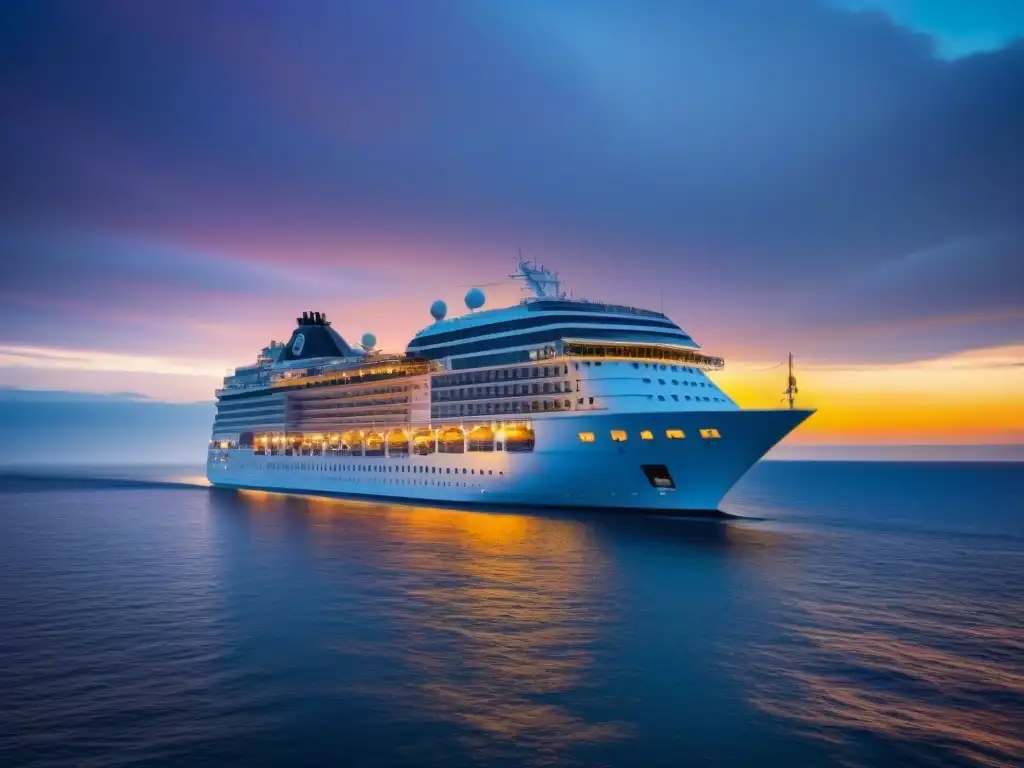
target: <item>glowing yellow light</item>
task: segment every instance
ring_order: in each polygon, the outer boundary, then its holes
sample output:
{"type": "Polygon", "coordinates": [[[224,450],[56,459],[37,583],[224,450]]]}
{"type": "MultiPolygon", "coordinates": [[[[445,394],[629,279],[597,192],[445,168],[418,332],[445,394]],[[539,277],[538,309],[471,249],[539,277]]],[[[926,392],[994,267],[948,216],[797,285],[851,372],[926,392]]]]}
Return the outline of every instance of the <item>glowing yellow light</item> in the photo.
{"type": "Polygon", "coordinates": [[[700,432],[702,438],[709,439],[713,439],[720,438],[720,434],[717,429],[701,429],[700,432]]]}
{"type": "Polygon", "coordinates": [[[684,439],[685,435],[684,431],[680,429],[667,429],[665,433],[667,439],[684,439]]]}
{"type": "Polygon", "coordinates": [[[622,430],[611,430],[610,435],[613,442],[623,442],[627,441],[628,436],[626,431],[622,430]]]}
{"type": "Polygon", "coordinates": [[[592,432],[579,432],[578,435],[580,441],[586,443],[591,443],[595,442],[596,438],[595,434],[592,432]]]}
{"type": "Polygon", "coordinates": [[[642,440],[653,440],[654,438],[653,433],[649,430],[641,430],[640,436],[642,440]]]}

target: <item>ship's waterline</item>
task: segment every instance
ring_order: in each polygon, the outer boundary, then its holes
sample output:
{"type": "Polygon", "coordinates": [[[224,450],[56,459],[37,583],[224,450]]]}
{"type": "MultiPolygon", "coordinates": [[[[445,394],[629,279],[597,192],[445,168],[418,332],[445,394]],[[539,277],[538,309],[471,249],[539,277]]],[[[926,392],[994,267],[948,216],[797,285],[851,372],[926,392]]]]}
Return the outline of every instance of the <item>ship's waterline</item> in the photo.
{"type": "MultiPolygon", "coordinates": [[[[219,486],[466,503],[714,511],[729,489],[764,454],[812,413],[798,409],[753,410],[740,408],[710,377],[725,361],[703,353],[691,337],[663,314],[631,307],[565,299],[550,272],[522,261],[519,274],[536,295],[516,306],[445,319],[447,308],[436,303],[430,308],[436,322],[416,335],[403,355],[385,355],[372,348],[376,337],[365,333],[362,348],[351,349],[320,312],[304,313],[287,343],[271,342],[254,364],[237,369],[218,392],[218,407],[207,465],[208,480],[219,486]]],[[[467,294],[467,307],[478,310],[486,298],[477,289],[467,294]]]]}

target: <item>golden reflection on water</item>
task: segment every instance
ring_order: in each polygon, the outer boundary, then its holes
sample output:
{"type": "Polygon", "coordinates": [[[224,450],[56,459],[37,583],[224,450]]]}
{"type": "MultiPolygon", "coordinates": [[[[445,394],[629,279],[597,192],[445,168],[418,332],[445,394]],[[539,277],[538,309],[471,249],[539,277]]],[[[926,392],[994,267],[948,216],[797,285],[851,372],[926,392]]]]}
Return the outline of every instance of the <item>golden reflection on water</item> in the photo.
{"type": "Polygon", "coordinates": [[[1006,595],[994,595],[991,602],[954,596],[937,584],[916,583],[903,594],[897,586],[887,587],[842,574],[851,580],[836,586],[812,579],[804,581],[792,574],[778,585],[789,596],[795,616],[787,640],[756,648],[752,656],[755,672],[751,685],[753,703],[768,713],[798,722],[813,736],[844,745],[855,734],[869,734],[887,739],[895,750],[932,750],[939,764],[953,758],[975,765],[1005,768],[1024,765],[1024,624],[1021,606],[1007,608],[1006,595]]]}
{"type": "Polygon", "coordinates": [[[173,475],[166,478],[167,481],[180,484],[201,487],[213,487],[206,476],[198,474],[183,474],[181,475],[173,475]]]}
{"type": "MultiPolygon", "coordinates": [[[[621,724],[594,721],[560,703],[569,692],[573,701],[584,694],[598,636],[606,638],[614,619],[614,601],[607,584],[612,565],[598,547],[590,527],[579,520],[546,518],[519,514],[366,504],[362,507],[325,499],[310,500],[309,511],[321,521],[332,516],[374,515],[373,531],[361,534],[375,536],[375,556],[384,557],[389,574],[398,572],[401,595],[390,601],[389,610],[398,620],[402,641],[397,651],[404,662],[416,670],[412,700],[419,712],[466,727],[469,748],[485,749],[498,740],[552,756],[574,743],[597,743],[624,736],[621,724]]],[[[411,691],[392,691],[396,701],[408,697],[411,691]]]]}

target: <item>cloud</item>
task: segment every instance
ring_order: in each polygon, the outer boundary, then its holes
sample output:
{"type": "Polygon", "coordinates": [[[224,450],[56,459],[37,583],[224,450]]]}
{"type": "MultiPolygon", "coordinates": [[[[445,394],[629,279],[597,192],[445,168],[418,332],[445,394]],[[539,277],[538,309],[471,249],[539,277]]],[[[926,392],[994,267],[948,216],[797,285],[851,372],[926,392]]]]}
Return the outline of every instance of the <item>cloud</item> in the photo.
{"type": "Polygon", "coordinates": [[[31,390],[0,386],[0,402],[30,402],[34,403],[43,402],[125,402],[150,401],[150,397],[139,393],[131,392],[93,393],[69,390],[31,390]]]}
{"type": "Polygon", "coordinates": [[[542,247],[579,294],[656,306],[664,294],[665,308],[708,347],[729,354],[787,351],[893,361],[1022,339],[1019,214],[1024,201],[1024,43],[1010,43],[992,52],[944,62],[921,27],[878,13],[852,13],[814,0],[720,0],[672,4],[650,0],[447,2],[442,9],[409,2],[264,4],[183,1],[172,4],[109,3],[98,6],[7,4],[0,29],[0,157],[7,174],[0,192],[0,257],[9,265],[0,306],[0,342],[237,362],[271,337],[286,334],[291,316],[315,303],[341,322],[367,324],[394,348],[423,323],[422,305],[460,285],[504,276],[516,246],[542,247]]]}
{"type": "Polygon", "coordinates": [[[178,360],[156,356],[125,355],[98,350],[74,350],[54,348],[22,347],[11,345],[0,345],[0,367],[13,367],[65,371],[85,371],[159,374],[177,376],[198,376],[202,377],[223,376],[226,372],[223,367],[211,366],[207,361],[193,360],[178,360]]]}
{"type": "Polygon", "coordinates": [[[854,10],[880,10],[887,14],[896,24],[928,34],[933,38],[937,55],[950,60],[997,50],[1024,36],[1024,7],[1016,0],[973,0],[969,2],[908,2],[904,0],[835,0],[836,5],[854,10]]]}

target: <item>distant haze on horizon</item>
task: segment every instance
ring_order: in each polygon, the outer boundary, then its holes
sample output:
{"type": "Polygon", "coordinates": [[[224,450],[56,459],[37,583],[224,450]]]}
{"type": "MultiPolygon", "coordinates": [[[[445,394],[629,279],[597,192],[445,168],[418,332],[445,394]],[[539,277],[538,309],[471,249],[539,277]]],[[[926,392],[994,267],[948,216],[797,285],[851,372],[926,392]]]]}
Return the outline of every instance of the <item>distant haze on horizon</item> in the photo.
{"type": "MultiPolygon", "coordinates": [[[[251,361],[267,341],[286,338],[303,309],[324,310],[348,339],[373,331],[384,349],[398,350],[429,321],[428,306],[440,297],[455,311],[469,285],[485,285],[489,308],[517,301],[518,289],[505,283],[518,247],[560,272],[574,295],[663,309],[728,368],[715,378],[744,405],[778,407],[786,375],[776,364],[795,352],[802,403],[820,410],[785,443],[794,450],[808,445],[1024,445],[1024,3],[993,0],[707,0],[672,4],[653,0],[451,0],[447,2],[70,2],[49,4],[15,0],[0,6],[0,154],[6,179],[0,190],[0,388],[105,394],[134,392],[163,403],[105,401],[111,419],[131,412],[133,434],[156,434],[189,412],[174,434],[187,445],[225,370],[251,361]]],[[[34,409],[1,392],[5,429],[17,413],[28,434],[58,429],[57,411],[34,409]]],[[[70,397],[59,418],[89,425],[99,404],[70,397]]]]}

